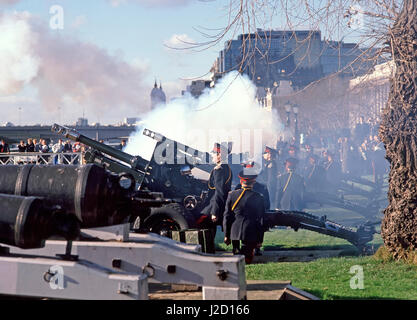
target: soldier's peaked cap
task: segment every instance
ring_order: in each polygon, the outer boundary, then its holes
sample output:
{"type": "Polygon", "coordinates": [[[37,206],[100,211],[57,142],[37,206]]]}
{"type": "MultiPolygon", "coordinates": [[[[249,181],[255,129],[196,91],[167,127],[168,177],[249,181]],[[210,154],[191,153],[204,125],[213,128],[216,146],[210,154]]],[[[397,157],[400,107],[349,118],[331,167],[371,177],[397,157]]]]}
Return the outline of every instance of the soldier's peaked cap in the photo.
{"type": "Polygon", "coordinates": [[[270,147],[266,146],[264,152],[265,153],[270,153],[271,155],[275,155],[277,152],[278,151],[270,147]]]}
{"type": "Polygon", "coordinates": [[[258,175],[257,172],[257,168],[254,162],[252,161],[250,162],[244,163],[242,164],[243,168],[243,170],[239,172],[238,177],[243,180],[252,180],[256,179],[258,175]]]}

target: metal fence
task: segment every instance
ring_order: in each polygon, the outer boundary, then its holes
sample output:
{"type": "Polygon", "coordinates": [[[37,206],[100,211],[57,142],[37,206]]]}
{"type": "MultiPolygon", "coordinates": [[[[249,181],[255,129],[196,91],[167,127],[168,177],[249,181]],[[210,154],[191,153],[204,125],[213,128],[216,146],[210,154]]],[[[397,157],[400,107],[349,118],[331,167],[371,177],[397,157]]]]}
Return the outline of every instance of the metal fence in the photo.
{"type": "Polygon", "coordinates": [[[58,164],[79,165],[83,164],[83,157],[81,152],[79,153],[9,153],[11,154],[4,153],[0,153],[0,165],[12,165],[35,164],[58,164]]]}

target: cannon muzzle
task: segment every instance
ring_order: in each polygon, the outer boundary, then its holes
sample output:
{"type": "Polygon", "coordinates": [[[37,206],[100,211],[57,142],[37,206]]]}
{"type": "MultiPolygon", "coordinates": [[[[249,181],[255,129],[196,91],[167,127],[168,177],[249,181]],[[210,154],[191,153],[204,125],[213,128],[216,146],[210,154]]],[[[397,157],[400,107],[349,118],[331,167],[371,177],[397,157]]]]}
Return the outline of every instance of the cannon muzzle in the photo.
{"type": "Polygon", "coordinates": [[[45,205],[43,199],[38,197],[27,197],[12,195],[0,194],[0,243],[4,243],[26,249],[43,247],[45,240],[52,236],[59,236],[69,240],[73,240],[79,235],[80,229],[79,221],[72,215],[65,214],[62,210],[58,210],[57,208],[45,205]]]}
{"type": "MultiPolygon", "coordinates": [[[[134,180],[127,175],[114,175],[102,167],[92,164],[88,164],[80,167],[73,165],[46,165],[0,166],[0,193],[17,195],[42,197],[44,202],[51,206],[57,205],[64,209],[69,214],[76,216],[84,228],[105,226],[121,223],[130,215],[137,215],[141,208],[136,206],[131,200],[132,196],[139,198],[145,198],[146,192],[134,192],[134,180]]],[[[158,206],[158,197],[154,197],[151,193],[147,198],[153,201],[154,206],[158,206]]],[[[160,201],[160,206],[166,202],[160,201]]]]}

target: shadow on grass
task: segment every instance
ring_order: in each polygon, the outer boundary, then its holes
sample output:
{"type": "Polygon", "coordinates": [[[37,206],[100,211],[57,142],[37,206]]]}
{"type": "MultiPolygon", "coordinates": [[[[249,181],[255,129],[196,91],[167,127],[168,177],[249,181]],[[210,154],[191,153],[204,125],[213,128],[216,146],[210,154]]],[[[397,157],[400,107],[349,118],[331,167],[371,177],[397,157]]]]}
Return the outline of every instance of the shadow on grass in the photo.
{"type": "Polygon", "coordinates": [[[276,251],[301,250],[341,250],[358,251],[357,248],[352,245],[346,244],[342,244],[338,245],[315,245],[309,246],[295,247],[291,247],[280,245],[265,245],[264,248],[265,251],[276,251]]]}
{"type": "Polygon", "coordinates": [[[341,244],[339,245],[319,245],[300,247],[285,247],[281,245],[267,245],[263,247],[263,251],[299,251],[303,250],[307,251],[310,250],[314,251],[327,250],[339,250],[341,251],[339,255],[340,257],[345,256],[373,255],[382,244],[368,245],[364,251],[360,251],[357,247],[347,244],[341,244]]]}
{"type": "Polygon", "coordinates": [[[404,299],[400,299],[377,296],[362,297],[354,296],[344,296],[331,294],[324,292],[320,290],[304,290],[307,292],[323,300],[402,300],[404,299]]]}

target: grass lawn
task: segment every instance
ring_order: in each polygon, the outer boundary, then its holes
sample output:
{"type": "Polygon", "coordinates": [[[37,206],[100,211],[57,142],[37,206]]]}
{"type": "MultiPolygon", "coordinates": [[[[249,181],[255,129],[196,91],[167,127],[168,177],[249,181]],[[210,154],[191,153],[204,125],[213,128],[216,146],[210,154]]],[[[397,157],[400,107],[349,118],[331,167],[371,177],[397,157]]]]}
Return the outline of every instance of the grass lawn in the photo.
{"type": "MultiPolygon", "coordinates": [[[[401,262],[385,262],[372,256],[359,256],[355,247],[345,240],[323,235],[305,230],[294,231],[290,229],[275,229],[266,233],[263,246],[263,250],[332,249],[341,249],[345,253],[343,257],[319,259],[311,262],[286,262],[246,265],[246,276],[248,280],[291,280],[294,286],[311,293],[322,299],[417,299],[417,267],[401,262]],[[354,266],[361,266],[363,270],[363,281],[364,289],[351,289],[350,284],[351,278],[356,275],[349,270],[354,266]]],[[[217,248],[221,250],[231,250],[231,246],[226,246],[223,242],[223,233],[218,231],[216,237],[217,248]]],[[[377,234],[371,244],[375,249],[383,243],[381,237],[377,234]]]]}
{"type": "Polygon", "coordinates": [[[365,257],[347,257],[320,259],[306,263],[299,262],[287,263],[274,263],[251,265],[246,266],[246,274],[248,280],[292,280],[292,285],[308,292],[322,299],[417,299],[417,267],[400,262],[384,262],[371,256],[365,257]],[[350,272],[351,267],[360,265],[363,269],[363,289],[351,289],[350,285],[351,279],[355,274],[350,272]]]}

